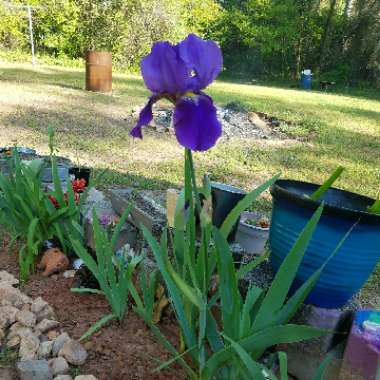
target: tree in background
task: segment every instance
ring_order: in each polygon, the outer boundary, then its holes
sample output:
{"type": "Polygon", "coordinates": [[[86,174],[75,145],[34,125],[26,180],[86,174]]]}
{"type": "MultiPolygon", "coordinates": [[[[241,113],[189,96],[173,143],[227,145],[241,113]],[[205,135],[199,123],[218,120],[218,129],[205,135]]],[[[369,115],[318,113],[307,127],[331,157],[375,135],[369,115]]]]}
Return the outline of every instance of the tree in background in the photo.
{"type": "MultiPolygon", "coordinates": [[[[211,38],[219,42],[223,50],[226,72],[235,77],[241,75],[245,78],[297,79],[302,69],[308,68],[321,78],[343,84],[366,85],[380,82],[380,0],[29,0],[30,5],[35,6],[34,19],[37,52],[57,56],[65,55],[74,58],[82,56],[87,49],[112,50],[115,64],[130,69],[136,69],[142,56],[147,54],[153,42],[160,40],[178,41],[191,31],[205,38],[211,38]]],[[[0,48],[14,50],[28,49],[27,28],[27,19],[16,12],[9,12],[0,0],[0,48]]],[[[23,0],[12,0],[13,4],[21,4],[23,0]]]]}
{"type": "Polygon", "coordinates": [[[88,50],[107,51],[111,51],[117,56],[120,52],[123,39],[127,25],[127,21],[126,17],[131,2],[123,0],[76,0],[76,6],[79,12],[79,17],[77,29],[80,40],[80,49],[82,54],[88,50]]]}
{"type": "Polygon", "coordinates": [[[362,81],[379,81],[380,53],[379,39],[380,31],[380,0],[375,0],[219,0],[224,10],[215,24],[213,35],[222,45],[228,71],[256,77],[268,77],[297,78],[303,68],[309,68],[324,79],[337,81],[342,84],[355,83],[362,81]]]}
{"type": "Polygon", "coordinates": [[[36,49],[55,56],[66,55],[75,58],[79,57],[80,42],[78,33],[78,27],[80,19],[80,14],[76,3],[71,0],[30,0],[28,3],[35,6],[34,15],[34,34],[36,49]]]}
{"type": "Polygon", "coordinates": [[[9,50],[14,49],[19,49],[25,48],[28,44],[28,37],[24,32],[26,29],[28,24],[27,23],[26,14],[25,10],[9,7],[7,4],[0,1],[0,48],[9,50]]]}

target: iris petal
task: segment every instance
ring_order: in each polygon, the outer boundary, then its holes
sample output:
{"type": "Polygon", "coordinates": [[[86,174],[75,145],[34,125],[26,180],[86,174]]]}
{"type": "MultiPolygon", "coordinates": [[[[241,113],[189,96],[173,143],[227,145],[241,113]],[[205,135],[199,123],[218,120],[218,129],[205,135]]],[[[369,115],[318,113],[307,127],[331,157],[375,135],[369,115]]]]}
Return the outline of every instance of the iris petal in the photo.
{"type": "Polygon", "coordinates": [[[152,109],[153,105],[159,98],[159,96],[151,96],[148,102],[145,106],[140,112],[139,119],[135,127],[131,130],[130,135],[133,137],[142,139],[142,133],[141,129],[142,127],[147,125],[152,121],[153,117],[152,109]]]}
{"type": "Polygon", "coordinates": [[[174,46],[167,42],[156,42],[153,46],[150,54],[145,57],[141,62],[141,71],[146,85],[151,92],[158,94],[168,94],[173,95],[186,93],[190,89],[189,84],[190,77],[188,68],[179,55],[179,51],[177,46],[174,46]]]}
{"type": "Polygon", "coordinates": [[[218,75],[222,68],[223,60],[221,51],[219,47],[214,41],[208,40],[206,41],[191,33],[187,38],[178,44],[179,52],[181,58],[187,65],[189,69],[194,71],[196,75],[191,78],[192,84],[192,90],[196,92],[207,87],[218,75]]]}
{"type": "Polygon", "coordinates": [[[195,96],[181,98],[177,103],[173,114],[175,132],[178,142],[185,147],[197,151],[205,151],[214,146],[220,136],[222,131],[220,122],[218,120],[216,110],[211,98],[202,94],[195,96]]]}

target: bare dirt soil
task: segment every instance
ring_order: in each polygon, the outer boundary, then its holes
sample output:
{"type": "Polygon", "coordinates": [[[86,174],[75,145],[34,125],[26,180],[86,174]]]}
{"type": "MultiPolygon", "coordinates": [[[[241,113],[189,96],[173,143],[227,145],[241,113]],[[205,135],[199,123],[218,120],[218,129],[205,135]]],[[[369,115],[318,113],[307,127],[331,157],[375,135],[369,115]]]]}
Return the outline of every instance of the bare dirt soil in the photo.
{"type": "MultiPolygon", "coordinates": [[[[187,378],[179,368],[156,373],[151,372],[160,364],[157,360],[164,361],[168,360],[169,356],[156,340],[154,336],[142,321],[132,310],[129,310],[121,326],[116,322],[108,324],[84,343],[89,355],[85,364],[77,369],[72,369],[73,375],[84,374],[93,374],[99,380],[179,380],[187,378]]],[[[72,337],[77,339],[95,322],[110,312],[107,301],[102,296],[85,294],[73,294],[70,290],[73,279],[65,279],[62,274],[48,278],[43,278],[37,273],[31,277],[27,284],[22,289],[25,293],[34,298],[40,296],[53,307],[58,321],[60,321],[60,330],[66,332],[72,337]]],[[[17,276],[18,272],[17,257],[16,252],[9,253],[4,245],[0,251],[0,270],[5,270],[17,276]]],[[[174,344],[177,340],[177,330],[173,321],[167,318],[161,322],[159,327],[174,344]]]]}

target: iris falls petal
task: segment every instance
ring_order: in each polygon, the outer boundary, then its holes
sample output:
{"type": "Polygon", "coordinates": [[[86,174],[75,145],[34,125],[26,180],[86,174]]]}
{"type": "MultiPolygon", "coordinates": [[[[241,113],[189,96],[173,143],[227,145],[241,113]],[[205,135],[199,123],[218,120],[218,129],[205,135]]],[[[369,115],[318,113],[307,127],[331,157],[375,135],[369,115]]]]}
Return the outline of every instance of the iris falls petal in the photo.
{"type": "Polygon", "coordinates": [[[147,125],[152,121],[153,117],[152,109],[153,105],[159,98],[159,96],[151,96],[148,102],[145,106],[141,111],[139,117],[139,119],[135,127],[131,130],[130,135],[133,137],[142,139],[142,133],[141,129],[142,127],[147,125]]]}
{"type": "Polygon", "coordinates": [[[173,114],[175,132],[178,142],[185,147],[197,151],[205,151],[214,146],[216,142],[221,135],[222,131],[221,125],[217,118],[216,108],[213,103],[211,98],[205,95],[199,95],[181,98],[177,103],[173,114]]]}

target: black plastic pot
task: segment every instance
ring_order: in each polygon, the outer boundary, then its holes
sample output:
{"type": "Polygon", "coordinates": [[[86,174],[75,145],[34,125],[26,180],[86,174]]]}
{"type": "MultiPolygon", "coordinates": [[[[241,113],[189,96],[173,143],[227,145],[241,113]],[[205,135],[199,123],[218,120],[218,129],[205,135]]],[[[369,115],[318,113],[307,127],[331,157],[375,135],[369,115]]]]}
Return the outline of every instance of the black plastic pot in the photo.
{"type": "Polygon", "coordinates": [[[86,181],[86,185],[88,185],[90,180],[91,170],[92,169],[86,168],[73,167],[69,169],[69,174],[74,176],[76,180],[79,179],[83,179],[86,181]]]}
{"type": "MultiPolygon", "coordinates": [[[[213,224],[219,228],[223,223],[226,218],[239,201],[246,195],[245,191],[239,188],[228,185],[221,183],[216,182],[212,182],[211,185],[212,198],[213,210],[213,224]]],[[[240,219],[239,218],[228,237],[228,242],[234,242],[236,234],[240,219]]]]}
{"type": "Polygon", "coordinates": [[[45,240],[42,244],[41,249],[41,253],[43,253],[48,250],[51,249],[56,248],[61,249],[61,246],[58,240],[56,239],[48,239],[50,240],[45,240]]]}
{"type": "MultiPolygon", "coordinates": [[[[66,183],[69,172],[69,168],[65,165],[57,165],[58,176],[59,176],[61,183],[66,183]]],[[[47,167],[42,170],[42,181],[46,183],[53,183],[53,176],[52,169],[51,167],[47,167]]]]}

